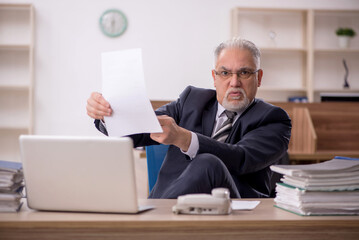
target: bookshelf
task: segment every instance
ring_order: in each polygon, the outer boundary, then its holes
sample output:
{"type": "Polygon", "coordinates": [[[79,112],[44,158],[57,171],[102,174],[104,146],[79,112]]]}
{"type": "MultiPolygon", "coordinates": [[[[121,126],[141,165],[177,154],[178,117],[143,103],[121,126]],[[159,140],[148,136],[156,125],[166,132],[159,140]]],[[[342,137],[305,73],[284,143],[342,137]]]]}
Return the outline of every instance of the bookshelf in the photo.
{"type": "Polygon", "coordinates": [[[258,90],[257,96],[268,101],[287,101],[289,97],[306,97],[310,103],[320,101],[320,92],[359,92],[359,69],[355,66],[359,66],[359,36],[352,38],[349,48],[345,49],[339,48],[335,31],[339,27],[352,27],[359,35],[359,11],[347,10],[324,10],[302,9],[279,9],[233,8],[231,15],[231,35],[244,37],[254,42],[260,48],[262,53],[261,66],[264,70],[262,85],[258,90]],[[344,58],[349,69],[349,77],[350,89],[344,89],[343,85],[345,72],[343,64],[344,58]]]}
{"type": "Polygon", "coordinates": [[[18,137],[22,134],[31,134],[33,130],[33,75],[34,65],[33,61],[34,49],[34,9],[32,5],[28,4],[0,4],[0,115],[1,119],[0,128],[0,159],[11,161],[20,161],[18,137]]]}
{"type": "Polygon", "coordinates": [[[313,13],[314,24],[313,45],[313,57],[314,61],[313,74],[313,97],[314,101],[319,101],[319,96],[321,92],[350,92],[359,93],[359,83],[358,79],[359,75],[359,70],[357,66],[359,66],[359,36],[352,38],[350,43],[350,47],[346,49],[338,48],[338,43],[336,37],[329,38],[324,36],[331,36],[336,29],[341,26],[352,27],[359,35],[359,11],[346,11],[324,10],[315,10],[313,13]],[[350,85],[349,89],[343,89],[345,70],[343,63],[343,59],[345,59],[349,69],[348,81],[350,85]]]}

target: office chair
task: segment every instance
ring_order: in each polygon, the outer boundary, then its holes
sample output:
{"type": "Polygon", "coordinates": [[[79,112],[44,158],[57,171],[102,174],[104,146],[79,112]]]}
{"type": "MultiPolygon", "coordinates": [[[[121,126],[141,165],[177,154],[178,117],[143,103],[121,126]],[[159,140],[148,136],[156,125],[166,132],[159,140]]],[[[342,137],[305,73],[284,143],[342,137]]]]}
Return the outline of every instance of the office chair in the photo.
{"type": "Polygon", "coordinates": [[[146,146],[147,167],[148,173],[149,193],[152,189],[157,180],[157,177],[162,164],[165,156],[167,152],[169,145],[165,145],[161,144],[160,145],[156,145],[146,146]]]}

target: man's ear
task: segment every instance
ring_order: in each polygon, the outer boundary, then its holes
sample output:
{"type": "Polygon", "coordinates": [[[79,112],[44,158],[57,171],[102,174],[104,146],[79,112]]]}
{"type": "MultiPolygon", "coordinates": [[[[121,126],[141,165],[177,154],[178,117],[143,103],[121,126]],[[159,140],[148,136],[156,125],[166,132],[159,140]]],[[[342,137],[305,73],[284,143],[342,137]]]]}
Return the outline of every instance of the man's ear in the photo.
{"type": "Polygon", "coordinates": [[[263,75],[263,71],[261,68],[258,72],[258,78],[257,87],[260,87],[261,85],[261,83],[263,75]]]}

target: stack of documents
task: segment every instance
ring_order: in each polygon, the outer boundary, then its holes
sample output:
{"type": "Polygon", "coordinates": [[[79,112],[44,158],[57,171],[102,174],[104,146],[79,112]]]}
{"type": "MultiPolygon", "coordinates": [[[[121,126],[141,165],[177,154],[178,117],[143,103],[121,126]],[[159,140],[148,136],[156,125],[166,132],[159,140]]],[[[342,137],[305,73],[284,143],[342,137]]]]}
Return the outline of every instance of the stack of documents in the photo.
{"type": "Polygon", "coordinates": [[[283,174],[282,183],[277,183],[276,190],[276,196],[274,200],[277,207],[301,215],[359,215],[359,159],[354,159],[338,157],[331,160],[317,164],[297,165],[277,165],[271,166],[271,170],[278,173],[283,174]]]}
{"type": "Polygon", "coordinates": [[[23,176],[22,165],[21,163],[5,161],[0,160],[0,212],[14,212],[18,211],[21,207],[22,203],[21,202],[23,186],[23,176]]]}

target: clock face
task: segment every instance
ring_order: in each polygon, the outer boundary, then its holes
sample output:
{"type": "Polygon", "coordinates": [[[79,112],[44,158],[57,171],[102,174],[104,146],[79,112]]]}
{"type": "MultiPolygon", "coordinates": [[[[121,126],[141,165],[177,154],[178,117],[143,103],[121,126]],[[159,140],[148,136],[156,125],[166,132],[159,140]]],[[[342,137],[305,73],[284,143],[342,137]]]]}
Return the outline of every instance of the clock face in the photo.
{"type": "Polygon", "coordinates": [[[124,33],[127,27],[127,20],[124,14],[120,11],[116,9],[112,9],[105,11],[101,16],[99,21],[100,27],[103,33],[108,36],[111,37],[115,37],[119,36],[124,33]]]}

